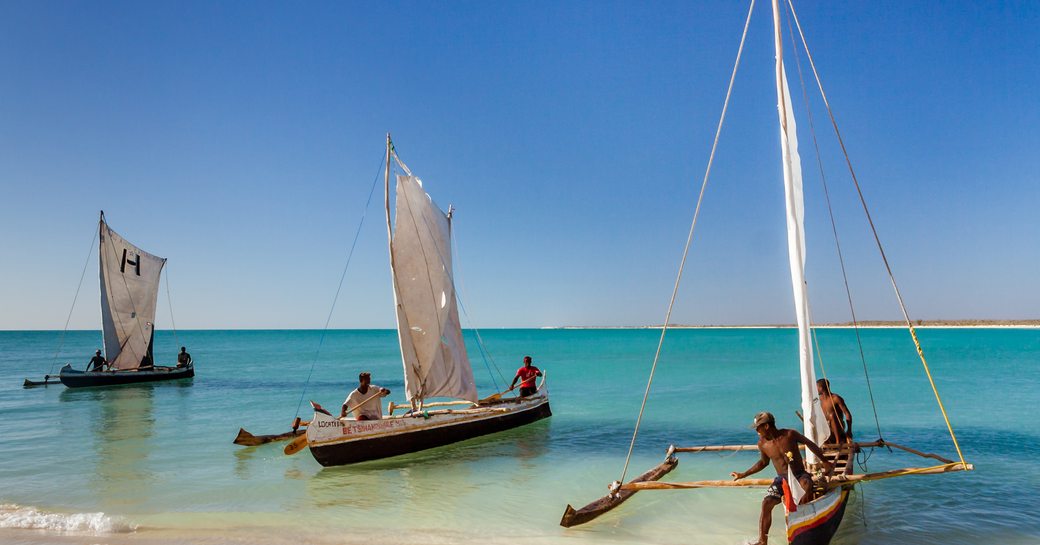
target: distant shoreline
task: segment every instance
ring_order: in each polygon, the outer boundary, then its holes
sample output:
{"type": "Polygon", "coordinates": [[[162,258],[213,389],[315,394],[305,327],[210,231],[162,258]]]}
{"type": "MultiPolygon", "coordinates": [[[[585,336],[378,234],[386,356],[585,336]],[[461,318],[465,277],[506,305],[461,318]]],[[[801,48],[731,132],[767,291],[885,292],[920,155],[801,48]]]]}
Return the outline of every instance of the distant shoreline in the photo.
{"type": "MultiPolygon", "coordinates": [[[[1040,320],[918,320],[913,323],[915,328],[997,328],[1020,329],[1040,329],[1040,320]]],[[[795,328],[797,324],[717,325],[669,324],[668,329],[784,329],[795,328]]],[[[861,328],[905,328],[907,323],[899,321],[882,321],[872,320],[859,322],[855,324],[850,322],[836,323],[814,324],[814,328],[827,329],[836,329],[851,328],[857,326],[861,328]]],[[[541,329],[661,329],[662,325],[643,325],[641,326],[546,326],[541,329]]]]}
{"type": "MultiPolygon", "coordinates": [[[[1025,320],[920,320],[914,321],[915,328],[943,328],[1012,329],[1040,329],[1040,319],[1029,319],[1025,320]]],[[[499,327],[463,327],[464,330],[478,329],[485,330],[523,329],[546,330],[660,330],[662,325],[625,325],[621,326],[599,325],[583,326],[567,325],[565,326],[521,326],[499,327]]],[[[786,329],[795,328],[796,324],[706,325],[682,324],[670,324],[668,329],[786,329]]],[[[315,328],[272,328],[178,328],[178,331],[250,331],[254,332],[275,331],[323,331],[315,328]]],[[[869,320],[856,323],[859,328],[869,329],[906,328],[906,322],[869,320]]],[[[853,328],[852,322],[814,324],[815,329],[832,329],[853,328]]],[[[393,327],[384,328],[330,328],[329,331],[396,331],[393,327]]],[[[0,329],[0,332],[62,332],[57,329],[0,329]]],[[[99,332],[99,329],[69,329],[68,332],[99,332]]],[[[170,329],[160,328],[155,331],[173,331],[170,329]]]]}

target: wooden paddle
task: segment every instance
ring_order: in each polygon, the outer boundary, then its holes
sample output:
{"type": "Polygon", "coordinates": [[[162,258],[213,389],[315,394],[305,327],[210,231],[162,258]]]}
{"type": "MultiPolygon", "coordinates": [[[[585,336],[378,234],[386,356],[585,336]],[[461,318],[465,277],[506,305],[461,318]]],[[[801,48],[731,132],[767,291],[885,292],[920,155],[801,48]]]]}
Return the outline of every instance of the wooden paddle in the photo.
{"type": "Polygon", "coordinates": [[[306,434],[301,434],[293,439],[292,441],[287,444],[283,451],[285,455],[292,455],[298,452],[307,446],[307,439],[306,434]]]}
{"type": "Polygon", "coordinates": [[[478,404],[486,403],[500,400],[503,395],[515,389],[515,385],[506,390],[489,396],[485,398],[478,400],[478,404]]]}

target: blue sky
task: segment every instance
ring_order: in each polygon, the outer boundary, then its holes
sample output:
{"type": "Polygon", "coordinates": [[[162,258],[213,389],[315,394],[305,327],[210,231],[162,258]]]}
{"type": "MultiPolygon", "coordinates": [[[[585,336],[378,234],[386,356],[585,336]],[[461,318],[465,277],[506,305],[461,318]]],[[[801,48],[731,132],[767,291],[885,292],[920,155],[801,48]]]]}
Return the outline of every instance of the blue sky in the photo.
{"type": "MultiPolygon", "coordinates": [[[[6,234],[0,259],[0,329],[60,329],[66,319],[101,208],[114,230],[167,259],[174,314],[178,328],[321,328],[390,131],[400,154],[442,206],[454,204],[458,278],[469,327],[654,324],[662,321],[748,6],[739,2],[531,2],[0,2],[0,228],[6,234]]],[[[1035,220],[1040,199],[1040,4],[1033,2],[812,2],[795,6],[913,318],[1040,318],[1040,223],[1035,220]]],[[[769,4],[758,3],[673,323],[744,324],[792,322],[776,122],[769,4]]],[[[817,127],[860,318],[897,319],[900,315],[817,98],[813,101],[817,127]]],[[[332,327],[392,327],[393,313],[380,193],[370,206],[332,327]]],[[[808,272],[816,321],[849,319],[803,109],[797,103],[807,190],[808,272]]],[[[92,258],[70,327],[99,328],[96,256],[92,258]]],[[[171,324],[163,285],[157,326],[171,324]]]]}

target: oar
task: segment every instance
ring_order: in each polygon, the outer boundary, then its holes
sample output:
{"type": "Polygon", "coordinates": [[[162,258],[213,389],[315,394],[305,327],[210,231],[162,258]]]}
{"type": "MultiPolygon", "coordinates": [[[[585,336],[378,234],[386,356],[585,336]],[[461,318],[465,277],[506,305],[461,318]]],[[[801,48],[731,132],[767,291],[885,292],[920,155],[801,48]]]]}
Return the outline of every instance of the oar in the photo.
{"type": "Polygon", "coordinates": [[[497,393],[489,396],[485,398],[478,400],[479,404],[500,400],[503,395],[515,389],[515,386],[511,386],[510,388],[502,392],[497,393]]]}

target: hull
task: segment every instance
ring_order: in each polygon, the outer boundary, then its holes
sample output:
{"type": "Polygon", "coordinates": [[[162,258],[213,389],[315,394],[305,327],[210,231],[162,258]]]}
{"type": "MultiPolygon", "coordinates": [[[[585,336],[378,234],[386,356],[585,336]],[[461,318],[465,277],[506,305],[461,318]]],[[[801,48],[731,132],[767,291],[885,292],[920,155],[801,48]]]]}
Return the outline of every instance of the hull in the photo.
{"type": "Polygon", "coordinates": [[[109,386],[184,379],[194,377],[194,370],[192,365],[184,368],[166,367],[156,367],[152,370],[146,371],[125,371],[89,372],[74,370],[69,364],[61,369],[59,377],[62,384],[70,388],[109,386]]]}
{"type": "Polygon", "coordinates": [[[518,403],[505,403],[460,410],[429,411],[426,416],[396,416],[374,421],[342,420],[316,412],[307,430],[308,445],[311,453],[322,466],[336,466],[386,458],[416,452],[510,429],[528,424],[552,416],[547,395],[537,395],[518,403]]]}
{"type": "MultiPolygon", "coordinates": [[[[797,511],[786,513],[786,522],[788,542],[792,545],[827,545],[839,528],[849,500],[852,485],[831,489],[823,495],[808,503],[797,506],[797,511]]],[[[835,474],[851,475],[853,466],[852,451],[836,451],[824,448],[828,458],[835,466],[835,474]]]]}
{"type": "Polygon", "coordinates": [[[851,487],[835,489],[824,496],[806,504],[798,506],[798,510],[787,514],[787,526],[788,540],[791,545],[827,545],[838,529],[843,518],[849,498],[851,487]]]}

